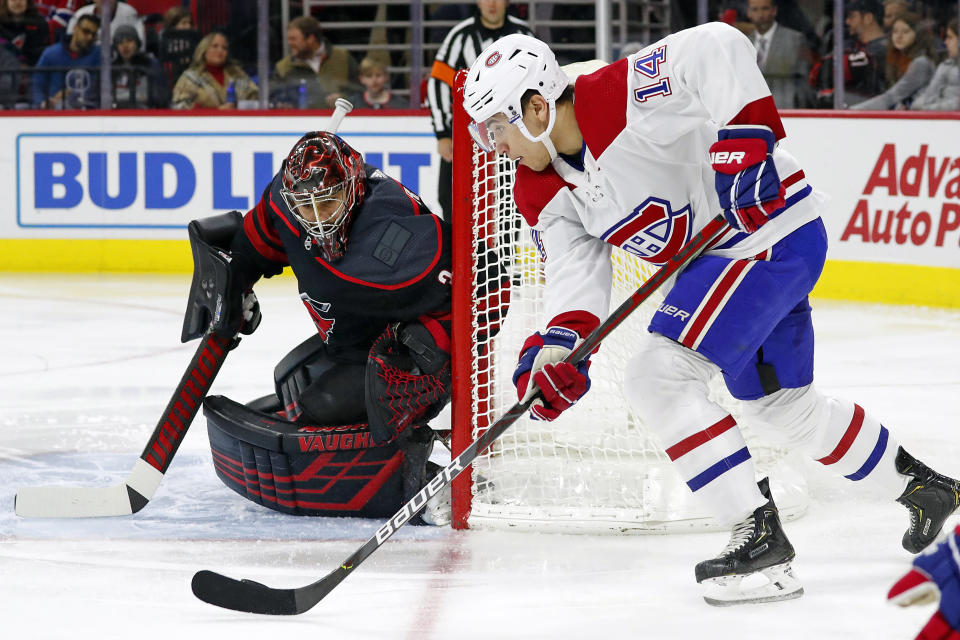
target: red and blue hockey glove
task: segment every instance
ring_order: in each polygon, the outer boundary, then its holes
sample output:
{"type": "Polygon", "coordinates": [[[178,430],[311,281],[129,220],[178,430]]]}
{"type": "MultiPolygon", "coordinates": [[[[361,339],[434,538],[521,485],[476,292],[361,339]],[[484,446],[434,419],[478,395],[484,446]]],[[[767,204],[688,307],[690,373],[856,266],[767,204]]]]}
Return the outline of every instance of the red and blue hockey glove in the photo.
{"type": "Polygon", "coordinates": [[[575,404],[590,389],[589,368],[589,356],[575,366],[563,361],[575,348],[581,337],[574,331],[560,326],[548,327],[545,333],[536,332],[525,341],[513,378],[520,400],[525,401],[539,389],[542,398],[535,400],[530,409],[531,418],[548,421],[556,419],[562,412],[575,404]],[[535,386],[530,385],[531,376],[535,386]]]}
{"type": "Polygon", "coordinates": [[[725,219],[734,228],[740,231],[753,232],[768,221],[770,215],[785,205],[784,191],[771,155],[776,141],[775,135],[770,128],[760,125],[735,125],[721,128],[718,133],[718,141],[710,147],[710,160],[715,173],[715,185],[725,219]]]}
{"type": "Polygon", "coordinates": [[[913,568],[892,587],[888,595],[888,600],[901,606],[907,606],[939,601],[939,608],[919,633],[916,640],[960,640],[960,538],[960,525],[943,541],[914,558],[913,568]]]}

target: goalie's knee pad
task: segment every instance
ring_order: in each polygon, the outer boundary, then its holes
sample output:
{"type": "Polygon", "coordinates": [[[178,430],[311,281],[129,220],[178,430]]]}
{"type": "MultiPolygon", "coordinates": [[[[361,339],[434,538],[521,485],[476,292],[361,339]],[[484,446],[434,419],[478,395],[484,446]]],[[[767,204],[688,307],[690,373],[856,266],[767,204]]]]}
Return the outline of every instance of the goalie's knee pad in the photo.
{"type": "Polygon", "coordinates": [[[328,353],[322,336],[315,334],[290,351],[275,367],[274,376],[277,397],[284,416],[290,420],[319,421],[326,424],[338,424],[358,422],[366,422],[366,412],[364,396],[364,378],[365,356],[356,362],[334,360],[328,353]]]}
{"type": "Polygon", "coordinates": [[[275,510],[294,515],[372,517],[390,517],[403,504],[404,492],[403,474],[404,454],[396,442],[378,445],[373,442],[366,423],[325,426],[289,422],[257,411],[221,396],[210,396],[203,403],[216,473],[226,485],[249,500],[275,510]]]}

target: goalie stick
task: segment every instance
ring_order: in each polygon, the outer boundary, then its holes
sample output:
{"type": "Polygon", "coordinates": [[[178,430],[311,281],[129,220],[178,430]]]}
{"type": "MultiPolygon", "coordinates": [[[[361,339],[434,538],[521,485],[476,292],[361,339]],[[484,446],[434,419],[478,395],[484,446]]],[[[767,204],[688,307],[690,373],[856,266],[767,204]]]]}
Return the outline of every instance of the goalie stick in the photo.
{"type": "Polygon", "coordinates": [[[119,484],[106,487],[72,487],[50,486],[20,488],[15,497],[15,511],[18,516],[29,517],[72,518],[129,515],[142,509],[153,496],[173,458],[190,424],[200,408],[209,388],[224,362],[227,352],[239,343],[239,338],[226,338],[208,329],[172,396],[145,448],[127,478],[119,484]]]}
{"type": "MultiPolygon", "coordinates": [[[[196,597],[210,604],[237,611],[274,615],[294,615],[304,613],[324,598],[400,528],[421,511],[429,500],[438,494],[474,461],[476,457],[505,432],[516,420],[524,415],[539,393],[525,401],[518,402],[448,464],[359,548],[338,567],[317,582],[298,588],[273,588],[251,580],[238,580],[207,570],[197,571],[192,580],[192,590],[196,597]]],[[[670,277],[703,252],[712,241],[729,228],[722,215],[717,215],[648,280],[632,294],[567,357],[565,361],[575,364],[592,352],[608,334],[618,326],[670,277]]]]}
{"type": "MultiPolygon", "coordinates": [[[[19,489],[15,496],[15,513],[22,517],[72,518],[128,515],[138,512],[151,500],[226,357],[227,352],[239,344],[239,337],[227,338],[207,328],[198,348],[172,396],[145,448],[127,478],[119,484],[106,487],[73,487],[51,486],[27,487],[19,489]]],[[[352,103],[340,97],[335,104],[335,109],[328,124],[328,131],[336,133],[345,115],[354,109],[352,103]]]]}

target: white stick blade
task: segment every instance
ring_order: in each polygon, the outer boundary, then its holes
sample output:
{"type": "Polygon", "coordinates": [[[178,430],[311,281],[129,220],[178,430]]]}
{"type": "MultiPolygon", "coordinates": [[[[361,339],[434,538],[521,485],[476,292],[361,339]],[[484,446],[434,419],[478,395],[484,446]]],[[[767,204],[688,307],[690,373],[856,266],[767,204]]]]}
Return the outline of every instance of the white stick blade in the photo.
{"type": "Polygon", "coordinates": [[[130,515],[132,511],[126,483],[108,487],[59,487],[53,486],[27,487],[19,489],[15,497],[15,511],[18,516],[32,518],[73,518],[130,515]]]}

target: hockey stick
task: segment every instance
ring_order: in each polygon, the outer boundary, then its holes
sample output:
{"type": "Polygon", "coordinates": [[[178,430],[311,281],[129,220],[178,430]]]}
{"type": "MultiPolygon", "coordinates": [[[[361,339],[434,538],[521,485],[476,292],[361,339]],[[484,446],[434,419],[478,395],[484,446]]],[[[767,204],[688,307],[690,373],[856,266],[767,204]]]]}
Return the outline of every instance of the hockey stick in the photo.
{"type": "MultiPolygon", "coordinates": [[[[70,487],[48,486],[20,488],[15,496],[15,514],[24,517],[74,518],[128,515],[138,512],[152,499],[186,432],[200,408],[209,388],[224,362],[227,352],[239,344],[239,337],[228,339],[208,329],[140,457],[123,483],[106,487],[70,487]]],[[[337,100],[335,109],[328,124],[328,131],[336,132],[346,114],[353,109],[352,103],[342,98],[337,100]]]]}
{"type": "Polygon", "coordinates": [[[208,329],[172,396],[145,448],[128,476],[121,484],[105,487],[69,487],[49,486],[19,488],[15,498],[15,511],[18,516],[28,517],[72,518],[129,515],[142,509],[153,496],[196,414],[199,410],[210,386],[224,362],[227,352],[239,342],[239,338],[228,339],[208,329]]]}
{"type": "MultiPolygon", "coordinates": [[[[192,592],[201,600],[224,608],[253,613],[276,615],[297,615],[309,610],[327,595],[401,527],[423,509],[426,503],[448,485],[474,461],[476,457],[498,438],[519,418],[525,414],[537,395],[524,402],[518,402],[446,466],[416,495],[412,498],[369,539],[338,567],[326,576],[309,585],[297,588],[277,589],[249,580],[238,580],[207,570],[197,572],[192,581],[192,592]]],[[[722,215],[717,215],[673,257],[625,301],[566,358],[566,362],[577,363],[594,350],[607,335],[623,322],[630,313],[639,306],[669,278],[696,257],[728,227],[722,215]]]]}

